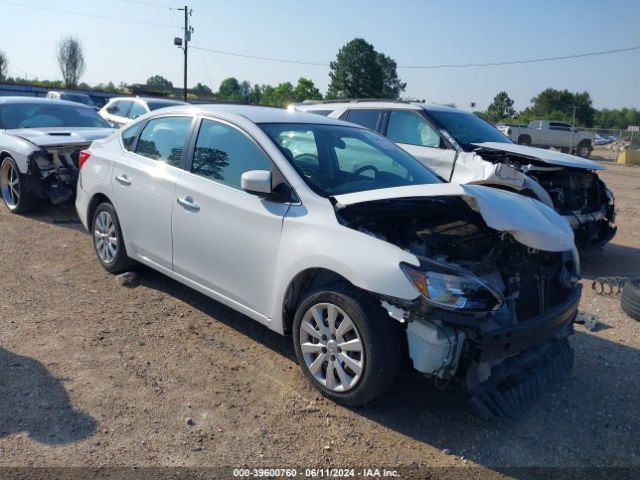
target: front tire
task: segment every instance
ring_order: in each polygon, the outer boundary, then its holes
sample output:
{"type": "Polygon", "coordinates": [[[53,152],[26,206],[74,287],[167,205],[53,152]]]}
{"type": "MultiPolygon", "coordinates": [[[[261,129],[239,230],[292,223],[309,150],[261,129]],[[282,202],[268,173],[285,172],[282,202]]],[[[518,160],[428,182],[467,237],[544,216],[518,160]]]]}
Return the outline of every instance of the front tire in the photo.
{"type": "Polygon", "coordinates": [[[98,259],[100,263],[108,272],[116,274],[129,270],[134,262],[128,257],[125,246],[122,232],[116,212],[112,204],[108,203],[102,203],[97,208],[93,216],[92,223],[92,233],[94,248],[98,259]]]}
{"type": "Polygon", "coordinates": [[[341,284],[331,284],[309,294],[298,307],[293,321],[293,341],[297,359],[305,375],[323,395],[340,404],[350,406],[362,405],[380,396],[387,391],[396,379],[402,360],[401,328],[398,322],[388,317],[373,298],[352,286],[341,284]]]}
{"type": "Polygon", "coordinates": [[[23,173],[21,174],[17,165],[13,158],[7,156],[0,165],[0,189],[4,203],[11,213],[22,214],[33,210],[36,204],[36,199],[32,193],[26,188],[26,184],[23,173]]]}

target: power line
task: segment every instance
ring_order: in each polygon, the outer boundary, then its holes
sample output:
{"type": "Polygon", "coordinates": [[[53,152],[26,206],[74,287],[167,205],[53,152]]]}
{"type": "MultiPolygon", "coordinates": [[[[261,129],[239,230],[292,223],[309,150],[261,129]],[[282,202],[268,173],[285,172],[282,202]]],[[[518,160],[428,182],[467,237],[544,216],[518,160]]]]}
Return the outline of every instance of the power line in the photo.
{"type": "Polygon", "coordinates": [[[120,0],[120,1],[133,4],[158,8],[162,9],[175,10],[177,9],[175,8],[170,6],[147,2],[143,1],[133,0],[120,0]]]}
{"type": "MultiPolygon", "coordinates": [[[[421,66],[415,65],[398,65],[397,69],[431,69],[454,68],[461,68],[484,67],[544,62],[611,54],[636,50],[640,50],[640,46],[634,46],[625,48],[593,52],[561,56],[521,60],[480,63],[425,65],[421,66]]],[[[257,56],[253,55],[214,49],[205,48],[196,46],[192,48],[213,53],[250,59],[283,63],[329,67],[329,63],[312,62],[296,60],[257,56]]]]}
{"type": "Polygon", "coordinates": [[[327,67],[330,66],[328,63],[310,62],[297,60],[272,58],[268,57],[264,57],[221,50],[192,46],[191,48],[218,54],[233,56],[256,60],[270,61],[272,62],[285,63],[327,67]]]}
{"type": "Polygon", "coordinates": [[[19,7],[31,9],[72,15],[106,20],[137,24],[165,28],[175,29],[180,28],[173,25],[164,24],[160,24],[142,21],[123,18],[106,16],[94,14],[69,11],[37,6],[22,4],[4,0],[0,0],[0,3],[19,7]]]}
{"type": "Polygon", "coordinates": [[[495,62],[462,64],[449,64],[418,66],[398,66],[398,68],[411,69],[427,69],[450,68],[461,68],[480,67],[497,66],[544,62],[586,57],[593,56],[604,55],[623,52],[636,50],[640,50],[640,45],[631,47],[616,49],[593,52],[569,55],[561,56],[532,59],[495,62]]]}

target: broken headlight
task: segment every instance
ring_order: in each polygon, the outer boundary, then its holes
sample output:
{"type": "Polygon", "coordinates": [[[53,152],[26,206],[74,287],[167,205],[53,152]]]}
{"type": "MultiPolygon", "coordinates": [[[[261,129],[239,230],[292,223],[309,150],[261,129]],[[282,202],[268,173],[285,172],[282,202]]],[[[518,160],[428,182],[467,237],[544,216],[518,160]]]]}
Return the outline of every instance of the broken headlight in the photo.
{"type": "Polygon", "coordinates": [[[435,264],[433,269],[427,267],[424,271],[405,264],[401,264],[401,268],[410,281],[428,303],[441,308],[452,310],[460,310],[472,312],[486,312],[498,309],[502,303],[502,297],[491,289],[488,285],[478,279],[451,271],[445,271],[438,268],[435,264]]]}

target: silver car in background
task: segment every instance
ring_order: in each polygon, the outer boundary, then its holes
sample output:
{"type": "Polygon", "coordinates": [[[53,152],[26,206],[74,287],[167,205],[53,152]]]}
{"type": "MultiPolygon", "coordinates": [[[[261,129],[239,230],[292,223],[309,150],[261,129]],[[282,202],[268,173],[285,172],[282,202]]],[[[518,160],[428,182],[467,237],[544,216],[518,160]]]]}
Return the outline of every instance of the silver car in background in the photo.
{"type": "Polygon", "coordinates": [[[59,204],[71,199],[75,192],[79,167],[81,161],[80,152],[89,146],[92,141],[105,138],[114,131],[97,113],[93,108],[77,103],[60,100],[26,97],[0,97],[0,186],[3,202],[12,213],[27,213],[41,200],[59,204]]]}

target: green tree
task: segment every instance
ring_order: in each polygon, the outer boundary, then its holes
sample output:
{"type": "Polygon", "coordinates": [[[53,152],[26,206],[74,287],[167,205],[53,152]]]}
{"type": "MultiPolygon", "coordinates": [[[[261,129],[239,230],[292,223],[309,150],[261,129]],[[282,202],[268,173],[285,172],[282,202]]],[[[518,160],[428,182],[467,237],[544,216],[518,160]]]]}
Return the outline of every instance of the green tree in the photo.
{"type": "Polygon", "coordinates": [[[282,107],[286,106],[294,101],[294,86],[289,82],[284,82],[279,84],[275,88],[271,87],[268,87],[263,94],[262,100],[262,104],[271,106],[282,107]]]}
{"type": "Polygon", "coordinates": [[[172,90],[173,86],[172,82],[165,78],[159,75],[155,75],[148,78],[145,85],[162,90],[172,90]]]}
{"type": "Polygon", "coordinates": [[[345,45],[340,49],[335,60],[330,63],[330,76],[331,80],[327,94],[327,98],[390,98],[397,99],[406,87],[406,83],[401,81],[397,75],[397,66],[395,61],[389,57],[376,51],[373,46],[361,38],[356,38],[345,45]]]}
{"type": "Polygon", "coordinates": [[[592,106],[592,101],[588,92],[573,93],[567,90],[557,90],[552,88],[548,88],[541,92],[536,96],[531,99],[532,105],[523,111],[520,120],[529,119],[537,119],[560,120],[568,122],[573,122],[573,111],[575,105],[575,123],[579,126],[591,127],[593,125],[595,110],[592,106]]]}
{"type": "Polygon", "coordinates": [[[303,77],[299,77],[297,84],[293,90],[293,97],[295,101],[300,102],[307,100],[322,100],[322,95],[318,88],[316,88],[312,80],[303,77]]]}
{"type": "Polygon", "coordinates": [[[402,82],[398,77],[397,72],[397,64],[393,59],[381,53],[378,53],[377,60],[382,69],[383,79],[383,98],[398,99],[406,87],[406,82],[402,82]]]}
{"type": "Polygon", "coordinates": [[[241,103],[243,100],[240,84],[235,77],[228,77],[222,81],[218,91],[218,96],[223,100],[230,102],[237,103],[241,103]]]}
{"type": "Polygon", "coordinates": [[[327,94],[328,98],[344,99],[349,98],[381,98],[384,94],[384,75],[378,59],[378,55],[373,46],[361,38],[356,38],[345,45],[340,49],[335,60],[330,63],[330,71],[329,75],[331,80],[327,94]]]}
{"type": "Polygon", "coordinates": [[[496,122],[507,119],[513,118],[518,114],[513,107],[514,102],[508,95],[506,91],[500,91],[494,98],[492,102],[482,116],[487,120],[491,122],[496,122]]]}
{"type": "Polygon", "coordinates": [[[8,59],[4,51],[0,50],[0,81],[5,81],[7,77],[8,71],[8,59]]]}
{"type": "Polygon", "coordinates": [[[206,85],[199,82],[195,85],[195,86],[193,90],[198,95],[204,95],[211,96],[213,93],[211,88],[206,85]]]}
{"type": "Polygon", "coordinates": [[[84,72],[86,67],[84,55],[80,41],[76,37],[69,36],[60,40],[57,49],[56,56],[61,73],[66,87],[76,87],[80,78],[84,72]]]}

